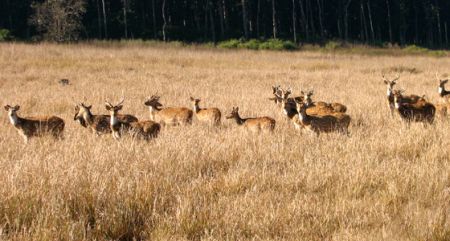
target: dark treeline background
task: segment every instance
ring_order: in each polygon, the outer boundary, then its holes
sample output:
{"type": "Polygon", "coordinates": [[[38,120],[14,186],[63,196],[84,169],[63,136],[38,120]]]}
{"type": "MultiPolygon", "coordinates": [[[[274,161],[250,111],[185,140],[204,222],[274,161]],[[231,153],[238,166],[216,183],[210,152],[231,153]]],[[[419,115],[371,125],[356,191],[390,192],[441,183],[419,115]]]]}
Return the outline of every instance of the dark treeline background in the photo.
{"type": "MultiPolygon", "coordinates": [[[[449,47],[448,30],[450,22],[450,0],[75,0],[84,3],[84,10],[79,31],[79,39],[149,39],[176,40],[192,42],[220,41],[233,38],[258,39],[274,38],[287,39],[297,42],[324,42],[331,39],[338,39],[347,41],[377,44],[385,42],[396,43],[403,45],[414,44],[434,48],[449,47]]],[[[40,34],[30,20],[36,10],[30,6],[36,2],[41,3],[45,1],[19,0],[0,0],[0,28],[8,29],[15,38],[28,40],[40,34]]],[[[63,0],[45,0],[49,1],[65,1],[63,0]]]]}

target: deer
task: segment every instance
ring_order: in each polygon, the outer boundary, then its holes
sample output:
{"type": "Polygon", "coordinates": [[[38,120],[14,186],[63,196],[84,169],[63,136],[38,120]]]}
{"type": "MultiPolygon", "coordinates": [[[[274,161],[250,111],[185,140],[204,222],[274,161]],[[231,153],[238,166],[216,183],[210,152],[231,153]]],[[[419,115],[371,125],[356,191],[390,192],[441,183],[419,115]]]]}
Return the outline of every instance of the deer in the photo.
{"type": "Polygon", "coordinates": [[[119,140],[124,132],[125,133],[129,134],[133,137],[146,140],[149,140],[157,137],[159,133],[161,128],[160,124],[150,120],[144,121],[129,122],[125,122],[121,121],[118,117],[118,113],[123,107],[124,99],[122,98],[120,102],[116,106],[105,100],[105,106],[106,110],[110,112],[110,128],[114,139],[119,140]]]}
{"type": "MultiPolygon", "coordinates": [[[[93,115],[91,111],[92,105],[87,105],[83,103],[79,103],[81,104],[76,104],[75,108],[75,112],[74,121],[78,121],[83,127],[88,128],[96,135],[109,134],[111,133],[110,122],[110,115],[93,115]]],[[[137,122],[139,120],[135,116],[131,115],[122,115],[118,114],[117,117],[119,121],[127,123],[137,122]]]]}
{"type": "Polygon", "coordinates": [[[10,122],[24,139],[25,143],[27,143],[31,137],[41,137],[46,135],[50,135],[57,139],[62,139],[64,130],[65,124],[64,120],[56,116],[29,117],[23,118],[18,116],[17,112],[20,110],[20,106],[18,105],[13,106],[8,105],[4,106],[4,107],[8,114],[10,122]]]}
{"type": "Polygon", "coordinates": [[[272,93],[274,97],[267,98],[270,99],[268,100],[274,101],[275,104],[279,106],[281,106],[282,100],[281,96],[282,94],[282,89],[280,85],[276,86],[272,86],[273,93],[272,91],[272,93]]]}
{"type": "Polygon", "coordinates": [[[143,103],[149,108],[150,112],[151,120],[160,123],[164,125],[184,125],[192,123],[193,111],[187,108],[183,107],[170,107],[162,108],[162,104],[159,102],[160,96],[156,95],[152,95],[149,99],[143,103]]]}
{"type": "Polygon", "coordinates": [[[234,119],[239,126],[242,126],[249,130],[253,131],[254,132],[263,131],[267,131],[271,132],[274,130],[276,122],[273,118],[267,117],[245,118],[241,118],[239,114],[239,107],[233,107],[231,113],[225,117],[228,119],[234,119]]]}
{"type": "Polygon", "coordinates": [[[200,108],[199,105],[200,99],[195,99],[197,98],[190,97],[190,99],[193,105],[193,111],[195,114],[197,119],[201,122],[208,123],[212,125],[216,126],[220,125],[221,119],[221,113],[219,109],[217,108],[200,108]]]}
{"type": "Polygon", "coordinates": [[[415,103],[410,103],[408,99],[402,96],[403,90],[396,90],[393,92],[394,98],[394,105],[397,112],[403,120],[409,123],[412,122],[422,122],[431,124],[433,122],[436,110],[435,106],[429,102],[423,101],[419,101],[415,103]]]}
{"type": "MultiPolygon", "coordinates": [[[[397,80],[401,77],[398,74],[394,79],[390,80],[385,77],[385,75],[382,75],[382,77],[383,81],[387,88],[387,102],[392,116],[393,116],[395,112],[394,93],[393,95],[394,90],[394,86],[397,84],[397,80]]],[[[405,103],[409,103],[411,104],[416,103],[420,101],[425,101],[424,97],[422,96],[423,97],[416,95],[410,95],[408,96],[403,96],[403,100],[405,103]]]]}
{"type": "Polygon", "coordinates": [[[288,96],[292,93],[292,89],[290,87],[288,90],[284,90],[280,88],[280,92],[281,104],[281,109],[283,114],[289,119],[291,119],[297,115],[296,105],[295,102],[298,101],[303,101],[303,97],[302,96],[294,97],[290,97],[288,96]]]}
{"type": "Polygon", "coordinates": [[[440,97],[445,101],[443,102],[450,102],[450,91],[445,89],[445,85],[448,83],[448,79],[443,79],[445,80],[440,79],[438,75],[436,73],[436,78],[439,82],[438,92],[440,97]]]}
{"type": "Polygon", "coordinates": [[[351,119],[349,115],[340,112],[326,113],[322,115],[310,115],[307,113],[308,105],[306,102],[296,101],[296,106],[298,113],[298,117],[293,119],[293,123],[296,129],[302,129],[304,128],[317,134],[318,136],[320,133],[339,132],[344,134],[348,134],[348,129],[351,119]]]}
{"type": "Polygon", "coordinates": [[[328,103],[320,101],[318,102],[313,102],[311,96],[315,95],[313,90],[310,91],[301,91],[301,95],[303,96],[303,102],[308,106],[307,111],[309,115],[316,113],[318,114],[322,112],[335,112],[344,113],[347,111],[347,107],[344,105],[340,103],[328,103]]]}

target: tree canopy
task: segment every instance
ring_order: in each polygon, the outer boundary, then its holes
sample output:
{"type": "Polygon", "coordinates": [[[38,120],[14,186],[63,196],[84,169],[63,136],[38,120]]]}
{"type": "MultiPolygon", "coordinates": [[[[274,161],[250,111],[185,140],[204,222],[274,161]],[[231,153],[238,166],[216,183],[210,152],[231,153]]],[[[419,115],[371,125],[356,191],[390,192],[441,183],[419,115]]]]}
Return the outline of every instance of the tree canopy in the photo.
{"type": "MultiPolygon", "coordinates": [[[[74,36],[80,39],[148,39],[173,40],[192,42],[215,42],[234,38],[255,39],[277,38],[292,40],[296,42],[307,42],[320,43],[332,39],[372,44],[395,43],[402,45],[413,44],[435,48],[449,48],[450,1],[446,0],[70,0],[71,4],[58,4],[62,8],[72,8],[65,13],[75,12],[81,16],[77,19],[80,26],[73,26],[73,18],[68,18],[71,25],[69,30],[78,32],[74,36]],[[73,4],[83,9],[73,10],[73,4]]],[[[51,35],[35,22],[42,13],[48,13],[44,6],[51,6],[50,2],[64,2],[64,0],[2,0],[0,4],[0,29],[8,29],[15,38],[27,40],[36,36],[45,38],[51,35]]],[[[50,24],[56,19],[48,17],[50,24]]]]}

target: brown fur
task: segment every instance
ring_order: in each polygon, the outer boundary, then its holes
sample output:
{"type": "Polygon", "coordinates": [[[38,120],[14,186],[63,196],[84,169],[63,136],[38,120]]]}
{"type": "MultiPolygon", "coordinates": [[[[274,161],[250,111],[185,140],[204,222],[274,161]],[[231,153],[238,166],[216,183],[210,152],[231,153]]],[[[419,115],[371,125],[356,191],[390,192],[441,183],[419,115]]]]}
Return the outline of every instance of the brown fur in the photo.
{"type": "Polygon", "coordinates": [[[409,103],[407,98],[406,100],[402,95],[402,91],[395,90],[394,93],[394,97],[395,107],[398,113],[402,119],[408,122],[422,122],[431,123],[434,121],[434,117],[436,110],[434,105],[424,100],[420,100],[415,103],[409,103]]]}
{"type": "Polygon", "coordinates": [[[245,127],[245,128],[255,132],[262,131],[270,131],[270,132],[274,130],[276,122],[273,118],[268,117],[246,118],[241,118],[238,112],[240,108],[236,107],[233,107],[231,114],[225,117],[228,119],[235,119],[235,120],[237,124],[245,127]]]}
{"type": "Polygon", "coordinates": [[[448,81],[448,79],[444,80],[442,80],[438,79],[440,83],[439,86],[439,95],[444,101],[445,102],[450,102],[450,91],[449,91],[445,89],[445,85],[448,81]]]}
{"type": "Polygon", "coordinates": [[[144,104],[149,107],[151,115],[151,120],[158,122],[162,124],[171,125],[183,125],[192,123],[193,111],[187,108],[183,107],[174,107],[160,108],[163,106],[159,102],[159,96],[151,96],[144,104]]]}
{"type": "MultiPolygon", "coordinates": [[[[87,106],[83,103],[75,106],[75,113],[74,120],[77,120],[84,127],[91,129],[93,133],[98,135],[111,133],[110,122],[111,118],[110,115],[92,115],[91,110],[92,106],[87,106]]],[[[117,117],[120,122],[127,123],[137,122],[139,120],[135,116],[131,115],[122,115],[118,114],[117,117]]]]}
{"type": "Polygon", "coordinates": [[[190,98],[190,99],[193,105],[193,110],[195,114],[197,119],[201,122],[202,122],[217,126],[220,125],[221,119],[221,113],[219,109],[217,108],[208,108],[203,109],[199,107],[199,102],[202,100],[191,97],[190,98]]]}
{"type": "Polygon", "coordinates": [[[119,139],[124,133],[128,134],[135,138],[147,140],[157,137],[159,133],[161,128],[160,124],[149,120],[145,121],[131,122],[132,123],[126,122],[121,122],[117,117],[119,112],[123,107],[123,99],[119,104],[113,105],[108,102],[105,103],[105,107],[110,113],[111,118],[110,122],[110,126],[112,134],[115,139],[119,139]]]}
{"type": "Polygon", "coordinates": [[[17,111],[21,108],[17,105],[13,107],[7,104],[4,108],[8,113],[11,121],[12,117],[15,121],[14,126],[16,128],[20,135],[22,135],[26,143],[30,137],[40,137],[46,135],[50,135],[57,139],[63,138],[62,137],[65,125],[64,120],[58,117],[54,116],[30,117],[21,118],[17,115],[17,111]]]}
{"type": "Polygon", "coordinates": [[[304,128],[314,132],[318,134],[322,132],[333,132],[338,131],[344,133],[348,133],[348,127],[350,123],[351,119],[349,115],[343,113],[337,112],[331,113],[325,113],[321,115],[307,115],[307,107],[308,109],[307,103],[297,102],[297,110],[299,114],[297,118],[293,119],[295,125],[297,129],[304,128]]]}
{"type": "Polygon", "coordinates": [[[320,101],[318,102],[313,102],[311,97],[314,93],[313,91],[305,92],[301,91],[301,93],[303,97],[303,99],[307,106],[307,114],[312,115],[318,115],[328,113],[338,112],[339,113],[345,113],[347,109],[348,108],[344,105],[339,103],[328,103],[320,101]]]}

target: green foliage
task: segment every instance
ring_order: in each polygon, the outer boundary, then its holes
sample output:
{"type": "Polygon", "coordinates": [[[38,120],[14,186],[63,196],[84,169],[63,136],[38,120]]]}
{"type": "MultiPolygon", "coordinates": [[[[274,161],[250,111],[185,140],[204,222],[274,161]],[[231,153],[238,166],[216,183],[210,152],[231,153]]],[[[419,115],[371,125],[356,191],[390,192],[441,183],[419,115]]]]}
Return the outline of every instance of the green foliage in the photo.
{"type": "Polygon", "coordinates": [[[241,42],[239,40],[235,39],[231,39],[229,40],[220,42],[218,45],[219,48],[232,49],[238,48],[238,47],[241,42]]]}
{"type": "Polygon", "coordinates": [[[324,48],[327,50],[331,51],[343,48],[344,46],[344,44],[342,42],[338,41],[330,41],[326,43],[324,48]]]}
{"type": "Polygon", "coordinates": [[[0,41],[6,41],[11,39],[13,37],[10,35],[10,31],[7,29],[0,29],[0,41]]]}
{"type": "Polygon", "coordinates": [[[239,49],[262,50],[293,50],[298,49],[298,48],[297,44],[296,44],[291,41],[285,41],[277,39],[271,39],[263,41],[264,40],[252,39],[247,41],[234,39],[229,40],[225,41],[219,43],[218,46],[220,48],[233,49],[239,49]]]}
{"type": "Polygon", "coordinates": [[[402,49],[405,51],[411,53],[425,53],[429,51],[428,49],[414,45],[409,45],[402,49]]]}

